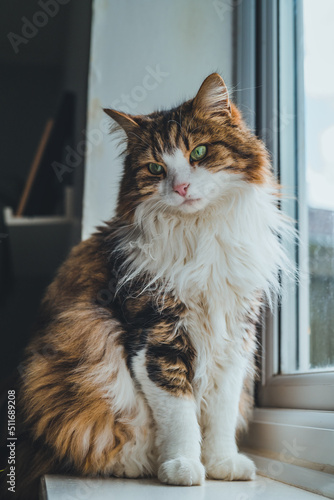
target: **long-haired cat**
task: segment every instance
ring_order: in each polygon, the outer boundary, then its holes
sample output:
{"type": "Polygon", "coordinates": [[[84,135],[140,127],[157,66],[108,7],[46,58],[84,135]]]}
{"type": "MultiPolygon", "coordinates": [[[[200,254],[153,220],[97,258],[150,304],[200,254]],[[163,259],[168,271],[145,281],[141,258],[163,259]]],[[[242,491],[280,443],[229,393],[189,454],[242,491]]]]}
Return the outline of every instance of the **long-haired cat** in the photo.
{"type": "Polygon", "coordinates": [[[286,223],[278,208],[278,186],[271,171],[265,146],[247,128],[234,104],[230,101],[225,84],[219,74],[212,74],[204,81],[195,98],[169,110],[136,117],[110,109],[104,110],[127,133],[123,175],[120,188],[116,216],[88,239],[74,248],[45,294],[35,335],[27,350],[19,390],[19,412],[16,479],[18,494],[27,499],[42,474],[56,472],[83,475],[112,475],[131,478],[155,475],[164,483],[179,485],[200,485],[205,477],[224,480],[247,480],[254,477],[255,467],[250,459],[238,452],[236,431],[245,421],[250,402],[249,387],[253,372],[257,320],[263,296],[278,290],[278,270],[285,266],[286,258],[278,236],[286,223]]]}

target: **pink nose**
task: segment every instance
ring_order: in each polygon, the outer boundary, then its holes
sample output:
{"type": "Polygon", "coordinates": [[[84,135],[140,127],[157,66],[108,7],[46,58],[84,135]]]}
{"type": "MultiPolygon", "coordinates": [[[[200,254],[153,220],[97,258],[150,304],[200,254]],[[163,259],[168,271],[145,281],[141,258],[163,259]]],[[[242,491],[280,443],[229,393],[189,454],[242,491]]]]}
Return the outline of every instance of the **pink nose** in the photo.
{"type": "Polygon", "coordinates": [[[185,183],[181,184],[180,184],[173,187],[174,191],[176,192],[180,195],[184,197],[186,196],[187,190],[189,186],[189,184],[185,183]]]}

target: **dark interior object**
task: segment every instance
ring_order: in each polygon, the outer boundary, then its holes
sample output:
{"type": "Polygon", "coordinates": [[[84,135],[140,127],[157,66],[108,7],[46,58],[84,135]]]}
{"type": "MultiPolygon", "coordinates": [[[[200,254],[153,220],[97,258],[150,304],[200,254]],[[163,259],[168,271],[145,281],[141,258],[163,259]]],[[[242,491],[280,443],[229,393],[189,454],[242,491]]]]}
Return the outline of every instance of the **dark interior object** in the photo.
{"type": "Polygon", "coordinates": [[[72,177],[71,173],[64,177],[63,182],[60,182],[55,173],[52,165],[55,161],[61,163],[65,154],[65,147],[73,145],[74,129],[75,96],[71,93],[65,93],[61,98],[60,102],[55,115],[51,132],[38,169],[22,215],[48,215],[63,214],[64,187],[72,182],[72,177]]]}

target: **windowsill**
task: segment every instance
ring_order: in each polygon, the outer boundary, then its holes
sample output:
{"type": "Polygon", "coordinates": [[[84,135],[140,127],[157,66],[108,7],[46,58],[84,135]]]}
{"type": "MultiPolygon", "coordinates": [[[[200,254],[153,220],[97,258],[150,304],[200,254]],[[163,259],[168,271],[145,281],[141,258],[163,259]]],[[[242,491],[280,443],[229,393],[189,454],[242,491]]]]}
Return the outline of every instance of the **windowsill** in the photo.
{"type": "Polygon", "coordinates": [[[246,453],[253,460],[257,467],[258,474],[274,480],[277,482],[285,483],[296,489],[301,488],[309,492],[329,498],[334,499],[334,477],[332,474],[324,472],[320,470],[313,469],[303,466],[296,465],[292,463],[283,462],[274,458],[252,453],[246,453]]]}
{"type": "Polygon", "coordinates": [[[117,500],[128,500],[134,498],[138,500],[154,500],[158,498],[162,500],[220,500],[224,498],[231,500],[274,500],[315,500],[323,497],[283,483],[264,477],[258,476],[254,481],[240,482],[206,481],[204,486],[186,487],[171,486],[163,485],[154,479],[143,479],[139,480],[131,479],[88,479],[47,475],[42,478],[43,490],[40,500],[60,500],[64,498],[98,500],[104,500],[108,498],[117,498],[117,500]]]}
{"type": "Polygon", "coordinates": [[[242,442],[242,447],[252,451],[252,453],[274,457],[280,461],[324,471],[334,474],[334,412],[325,411],[301,410],[266,408],[255,408],[249,423],[249,429],[242,442]]]}
{"type": "Polygon", "coordinates": [[[247,453],[255,462],[259,473],[267,477],[334,499],[334,413],[327,411],[298,410],[267,408],[255,408],[249,424],[249,430],[240,444],[243,451],[247,453]]]}

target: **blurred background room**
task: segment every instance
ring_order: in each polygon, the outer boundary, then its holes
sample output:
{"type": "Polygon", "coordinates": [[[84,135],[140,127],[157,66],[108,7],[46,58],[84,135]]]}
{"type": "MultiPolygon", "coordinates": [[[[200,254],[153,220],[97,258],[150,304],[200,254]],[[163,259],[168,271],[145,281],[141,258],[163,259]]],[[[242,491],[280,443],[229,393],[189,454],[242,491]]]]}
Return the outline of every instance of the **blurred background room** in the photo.
{"type": "Polygon", "coordinates": [[[77,169],[68,169],[62,177],[57,177],[54,165],[63,163],[68,149],[83,139],[82,132],[86,125],[87,80],[90,45],[91,3],[87,1],[39,2],[32,0],[3,0],[1,4],[0,27],[1,34],[0,57],[0,102],[1,116],[0,125],[1,147],[0,188],[0,245],[1,301],[0,305],[1,323],[1,380],[5,380],[19,363],[22,350],[27,342],[40,300],[47,284],[51,281],[56,269],[68,253],[70,247],[81,238],[82,199],[84,170],[83,151],[77,169]]]}

